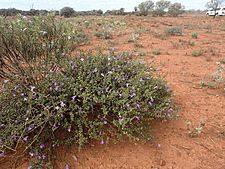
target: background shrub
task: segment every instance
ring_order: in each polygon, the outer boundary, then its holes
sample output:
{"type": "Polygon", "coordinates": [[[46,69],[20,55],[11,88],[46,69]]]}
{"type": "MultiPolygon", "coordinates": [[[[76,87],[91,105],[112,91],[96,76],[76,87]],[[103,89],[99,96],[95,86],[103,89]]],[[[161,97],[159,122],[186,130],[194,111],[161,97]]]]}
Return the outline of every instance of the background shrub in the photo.
{"type": "Polygon", "coordinates": [[[176,17],[184,13],[185,12],[184,9],[185,7],[180,3],[173,3],[175,4],[171,4],[168,9],[168,14],[171,16],[176,17]]]}
{"type": "Polygon", "coordinates": [[[154,8],[154,2],[150,0],[143,2],[140,4],[138,6],[139,11],[139,15],[142,15],[147,16],[151,10],[152,12],[154,8]]]}
{"type": "Polygon", "coordinates": [[[73,8],[69,7],[65,7],[61,9],[60,12],[60,16],[68,17],[72,17],[74,13],[75,12],[73,8]]]}
{"type": "Polygon", "coordinates": [[[167,10],[171,3],[170,1],[162,0],[158,1],[157,1],[155,5],[155,9],[153,13],[154,16],[162,16],[166,14],[166,10],[167,10]]]}
{"type": "Polygon", "coordinates": [[[169,27],[171,28],[166,28],[165,33],[166,35],[171,36],[182,35],[182,28],[178,27],[169,27]]]}
{"type": "Polygon", "coordinates": [[[69,53],[75,48],[78,43],[86,41],[87,37],[81,32],[75,29],[73,25],[67,22],[60,20],[56,20],[54,15],[52,14],[45,16],[39,16],[33,17],[29,19],[25,17],[17,17],[16,19],[10,20],[4,18],[0,18],[0,44],[1,48],[0,53],[0,77],[5,78],[9,78],[9,74],[18,74],[23,77],[32,70],[35,71],[34,67],[38,64],[44,64],[48,62],[53,58],[59,61],[61,57],[65,57],[65,54],[69,53]]]}
{"type": "MultiPolygon", "coordinates": [[[[125,135],[132,138],[142,138],[149,139],[151,136],[149,122],[154,119],[168,119],[173,117],[173,104],[171,101],[171,92],[162,80],[153,78],[151,71],[142,63],[112,54],[106,55],[100,54],[94,57],[88,56],[82,56],[71,59],[61,59],[60,64],[48,64],[48,73],[44,76],[35,81],[27,81],[25,84],[21,77],[15,76],[14,80],[5,81],[3,91],[0,96],[0,122],[1,126],[0,131],[1,145],[3,145],[0,151],[6,153],[7,147],[15,150],[20,143],[25,144],[32,158],[36,159],[35,163],[41,164],[45,159],[39,157],[46,157],[51,149],[61,143],[76,143],[81,146],[87,143],[91,140],[98,140],[103,144],[107,136],[111,137],[125,135]]],[[[41,66],[36,68],[40,73],[43,71],[41,66]]]]}

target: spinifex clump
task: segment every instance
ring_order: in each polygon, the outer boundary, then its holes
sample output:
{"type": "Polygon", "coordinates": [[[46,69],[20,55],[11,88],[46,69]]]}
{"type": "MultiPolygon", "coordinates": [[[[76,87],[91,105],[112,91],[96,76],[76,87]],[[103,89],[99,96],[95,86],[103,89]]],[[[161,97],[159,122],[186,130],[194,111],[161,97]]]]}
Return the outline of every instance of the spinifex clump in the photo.
{"type": "Polygon", "coordinates": [[[12,81],[5,82],[3,90],[0,96],[0,133],[2,153],[6,153],[7,147],[15,150],[19,143],[23,143],[27,146],[31,157],[36,160],[37,164],[44,165],[49,148],[55,147],[60,141],[74,143],[81,146],[93,140],[97,140],[103,144],[106,137],[113,137],[123,135],[133,138],[142,138],[149,139],[151,136],[149,122],[155,119],[168,119],[173,117],[173,109],[174,105],[171,101],[171,92],[162,80],[153,78],[150,70],[146,68],[144,64],[137,61],[133,61],[121,56],[116,56],[113,54],[107,56],[100,54],[97,56],[82,56],[71,59],[62,59],[60,63],[55,65],[53,69],[49,65],[49,71],[43,78],[39,78],[35,83],[29,82],[25,83],[18,78],[12,81]],[[57,133],[61,133],[59,138],[57,133]]]}
{"type": "Polygon", "coordinates": [[[9,74],[15,74],[19,75],[24,76],[31,71],[38,65],[47,63],[53,59],[58,61],[73,50],[76,45],[86,40],[87,38],[83,33],[79,31],[70,23],[56,18],[52,13],[47,16],[37,16],[29,18],[20,16],[12,19],[2,18],[0,16],[0,77],[9,78],[9,74]]]}

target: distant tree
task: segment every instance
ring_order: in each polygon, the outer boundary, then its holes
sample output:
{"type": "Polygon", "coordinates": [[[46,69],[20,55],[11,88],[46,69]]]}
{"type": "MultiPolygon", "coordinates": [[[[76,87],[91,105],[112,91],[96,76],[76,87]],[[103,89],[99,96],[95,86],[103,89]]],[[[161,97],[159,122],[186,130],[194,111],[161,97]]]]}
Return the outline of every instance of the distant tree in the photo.
{"type": "Polygon", "coordinates": [[[157,16],[161,16],[165,15],[166,11],[164,10],[168,9],[169,5],[170,7],[171,2],[166,0],[159,0],[161,1],[157,1],[155,5],[154,15],[157,16]]]}
{"type": "Polygon", "coordinates": [[[134,11],[137,12],[138,11],[138,7],[134,7],[134,11]]]}
{"type": "Polygon", "coordinates": [[[220,5],[221,6],[225,1],[225,0],[211,0],[207,2],[206,5],[207,8],[213,10],[215,14],[214,13],[214,18],[215,18],[217,13],[216,12],[220,5]]]}
{"type": "Polygon", "coordinates": [[[60,16],[69,17],[73,16],[74,12],[75,12],[73,8],[69,7],[65,7],[61,9],[60,12],[60,16]]]}
{"type": "Polygon", "coordinates": [[[98,11],[97,9],[97,14],[100,15],[104,14],[103,13],[103,12],[100,8],[98,11]]]}
{"type": "Polygon", "coordinates": [[[142,3],[138,5],[138,8],[141,16],[142,15],[146,16],[150,13],[149,12],[154,10],[154,2],[150,0],[143,2],[142,3]]]}
{"type": "Polygon", "coordinates": [[[173,3],[175,4],[171,4],[168,9],[168,14],[171,16],[176,17],[184,13],[185,11],[184,12],[185,7],[180,3],[173,3]]]}

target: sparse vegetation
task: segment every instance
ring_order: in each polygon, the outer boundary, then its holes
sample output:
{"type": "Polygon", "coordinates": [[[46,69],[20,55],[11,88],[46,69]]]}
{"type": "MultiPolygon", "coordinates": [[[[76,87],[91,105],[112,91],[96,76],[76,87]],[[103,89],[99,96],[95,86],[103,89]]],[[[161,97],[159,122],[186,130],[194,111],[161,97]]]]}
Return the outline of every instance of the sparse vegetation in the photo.
{"type": "Polygon", "coordinates": [[[195,42],[189,42],[190,47],[191,46],[195,46],[195,42]]]}
{"type": "Polygon", "coordinates": [[[204,55],[202,54],[204,53],[200,50],[196,50],[192,52],[192,56],[197,57],[204,55]]]}
{"type": "Polygon", "coordinates": [[[197,39],[198,37],[198,33],[197,32],[193,32],[191,35],[193,39],[197,39]]]}
{"type": "Polygon", "coordinates": [[[159,49],[154,49],[152,53],[155,55],[160,55],[161,54],[161,50],[159,49]]]}
{"type": "Polygon", "coordinates": [[[139,56],[146,56],[146,52],[144,51],[140,51],[139,54],[139,56]]]}
{"type": "Polygon", "coordinates": [[[168,36],[173,36],[182,35],[183,31],[182,32],[182,28],[178,27],[170,27],[165,29],[165,34],[168,36]]]}

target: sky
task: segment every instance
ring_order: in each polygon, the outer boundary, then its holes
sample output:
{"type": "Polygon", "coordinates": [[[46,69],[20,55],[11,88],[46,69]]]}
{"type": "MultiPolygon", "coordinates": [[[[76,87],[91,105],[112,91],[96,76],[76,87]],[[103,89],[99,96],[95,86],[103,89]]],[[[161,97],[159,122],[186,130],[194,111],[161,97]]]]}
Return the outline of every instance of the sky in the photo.
{"type": "MultiPolygon", "coordinates": [[[[74,8],[74,10],[78,11],[89,10],[97,9],[101,9],[104,11],[108,9],[118,9],[123,7],[127,11],[133,11],[134,7],[146,0],[0,0],[0,8],[15,8],[24,10],[28,10],[32,8],[37,9],[41,9],[54,10],[52,9],[58,10],[62,8],[63,7],[68,6],[74,8]]],[[[177,2],[182,3],[185,7],[187,9],[205,9],[205,5],[208,0],[169,0],[172,2],[177,2]]]]}

